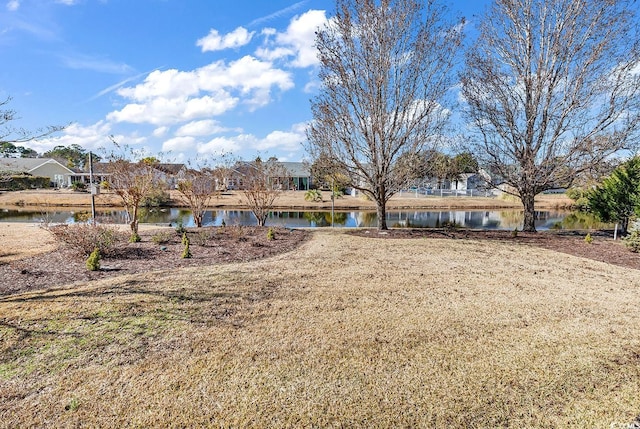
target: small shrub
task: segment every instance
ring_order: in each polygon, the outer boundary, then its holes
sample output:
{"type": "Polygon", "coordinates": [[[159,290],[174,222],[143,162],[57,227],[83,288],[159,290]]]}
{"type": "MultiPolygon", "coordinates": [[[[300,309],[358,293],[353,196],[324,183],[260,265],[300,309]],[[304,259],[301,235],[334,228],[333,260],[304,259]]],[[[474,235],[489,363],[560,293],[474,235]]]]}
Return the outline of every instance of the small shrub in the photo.
{"type": "Polygon", "coordinates": [[[186,232],[184,232],[182,238],[182,244],[184,245],[184,249],[182,254],[181,257],[186,259],[187,258],[191,258],[192,256],[189,246],[190,246],[189,240],[187,236],[186,232]]]}
{"type": "Polygon", "coordinates": [[[512,231],[511,232],[511,237],[516,238],[518,236],[518,232],[519,232],[517,228],[516,228],[512,231]]]}
{"type": "Polygon", "coordinates": [[[631,252],[638,253],[640,252],[640,229],[635,228],[627,236],[622,239],[625,245],[631,252]]]}
{"type": "Polygon", "coordinates": [[[320,191],[316,189],[311,189],[307,191],[306,190],[304,197],[305,201],[317,202],[321,202],[322,200],[322,195],[320,191]]]}
{"type": "Polygon", "coordinates": [[[590,244],[593,242],[593,239],[590,233],[588,233],[585,237],[584,239],[585,243],[590,244]]]}
{"type": "Polygon", "coordinates": [[[244,228],[240,225],[236,225],[232,227],[230,227],[230,236],[236,240],[241,240],[245,238],[245,232],[244,228]]]}
{"type": "Polygon", "coordinates": [[[213,234],[211,231],[205,230],[201,230],[196,234],[194,238],[197,245],[204,247],[207,246],[208,242],[213,238],[213,234]]]}
{"type": "Polygon", "coordinates": [[[71,188],[74,192],[80,192],[85,191],[87,187],[85,183],[84,182],[80,182],[76,181],[72,183],[71,188]]]}
{"type": "Polygon", "coordinates": [[[182,223],[179,223],[175,229],[176,233],[180,235],[184,234],[186,231],[186,230],[182,223]]]}
{"type": "Polygon", "coordinates": [[[63,224],[46,228],[54,237],[57,241],[62,243],[75,251],[84,258],[88,257],[97,247],[101,256],[108,256],[112,254],[117,247],[127,242],[127,233],[119,230],[115,228],[102,225],[80,224],[63,224]]]}
{"type": "Polygon", "coordinates": [[[275,233],[273,229],[274,228],[269,228],[267,232],[267,240],[272,241],[270,240],[275,240],[275,233]]]}
{"type": "Polygon", "coordinates": [[[85,264],[88,270],[93,271],[98,271],[100,268],[100,253],[98,247],[96,247],[87,259],[85,264]]]}
{"type": "Polygon", "coordinates": [[[136,243],[141,241],[141,237],[137,233],[133,232],[129,237],[129,240],[127,240],[131,243],[136,243]]]}
{"type": "Polygon", "coordinates": [[[151,237],[151,239],[154,244],[159,244],[157,245],[168,243],[173,235],[171,232],[167,231],[162,231],[155,234],[151,237]]]}

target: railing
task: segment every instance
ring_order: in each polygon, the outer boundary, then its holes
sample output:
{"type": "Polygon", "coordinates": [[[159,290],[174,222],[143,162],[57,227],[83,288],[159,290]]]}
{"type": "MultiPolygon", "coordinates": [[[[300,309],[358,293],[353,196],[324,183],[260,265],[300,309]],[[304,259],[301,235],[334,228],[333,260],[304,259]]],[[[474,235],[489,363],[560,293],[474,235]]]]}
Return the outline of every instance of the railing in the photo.
{"type": "Polygon", "coordinates": [[[489,190],[461,190],[439,189],[409,189],[400,191],[397,195],[400,197],[408,198],[413,197],[417,198],[430,196],[443,197],[497,197],[495,191],[489,190]]]}

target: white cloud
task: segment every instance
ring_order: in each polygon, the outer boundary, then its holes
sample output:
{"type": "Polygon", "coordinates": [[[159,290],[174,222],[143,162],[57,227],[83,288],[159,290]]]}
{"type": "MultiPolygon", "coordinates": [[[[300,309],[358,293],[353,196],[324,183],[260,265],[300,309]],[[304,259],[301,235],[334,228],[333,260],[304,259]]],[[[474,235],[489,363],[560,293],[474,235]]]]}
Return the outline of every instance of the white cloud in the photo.
{"type": "Polygon", "coordinates": [[[183,152],[192,150],[194,148],[196,141],[194,137],[183,136],[185,137],[175,137],[166,141],[162,145],[162,152],[183,152]]]}
{"type": "MultiPolygon", "coordinates": [[[[260,58],[272,61],[278,59],[290,59],[291,66],[303,68],[318,64],[317,52],[314,46],[315,40],[315,34],[318,28],[324,25],[327,21],[325,11],[317,10],[311,10],[303,14],[294,18],[289,25],[286,31],[275,35],[275,41],[267,40],[266,45],[256,51],[256,55],[260,58]]],[[[263,32],[264,35],[269,36],[273,34],[272,32],[263,32]]]]}
{"type": "Polygon", "coordinates": [[[164,136],[169,131],[169,127],[165,126],[161,126],[153,130],[152,135],[159,138],[164,136]]]}
{"type": "Polygon", "coordinates": [[[69,146],[73,144],[77,144],[88,150],[95,150],[104,147],[110,143],[108,136],[111,134],[111,124],[103,121],[99,121],[91,126],[83,126],[77,123],[73,123],[66,128],[61,134],[43,139],[36,140],[29,143],[29,147],[40,153],[45,152],[59,145],[64,146],[69,146]]]}
{"type": "Polygon", "coordinates": [[[215,138],[206,143],[198,145],[197,150],[199,154],[209,154],[232,153],[243,151],[246,153],[255,153],[263,151],[298,152],[302,149],[301,144],[306,138],[306,123],[299,123],[292,126],[289,131],[281,131],[277,130],[270,133],[265,138],[259,138],[251,134],[241,134],[231,137],[221,137],[215,138]]]}
{"type": "Polygon", "coordinates": [[[261,17],[254,20],[248,26],[253,26],[273,19],[278,18],[284,15],[292,12],[296,10],[306,4],[308,0],[304,0],[294,4],[290,6],[277,11],[266,16],[261,17]]]}
{"type": "Polygon", "coordinates": [[[223,127],[216,121],[208,119],[208,120],[193,121],[182,126],[176,131],[175,136],[206,136],[227,131],[227,129],[223,127]]]}
{"type": "Polygon", "coordinates": [[[227,64],[223,61],[218,61],[191,71],[179,71],[174,69],[163,71],[157,70],[149,74],[143,82],[133,87],[124,87],[117,90],[118,94],[132,101],[120,110],[109,113],[107,118],[116,122],[149,123],[159,125],[165,125],[220,115],[233,109],[240,103],[247,105],[252,109],[268,104],[271,100],[272,89],[277,88],[284,91],[294,87],[292,75],[284,70],[274,68],[270,62],[261,61],[249,55],[227,64]]]}
{"type": "Polygon", "coordinates": [[[211,29],[208,35],[200,39],[195,43],[202,48],[202,52],[223,50],[230,48],[237,48],[248,44],[251,40],[255,32],[248,32],[244,27],[238,27],[233,31],[223,36],[221,36],[217,30],[211,29]]]}
{"type": "Polygon", "coordinates": [[[10,0],[7,4],[6,6],[7,10],[11,11],[15,11],[19,9],[20,5],[20,1],[18,0],[10,0]]]}
{"type": "Polygon", "coordinates": [[[276,149],[280,151],[297,151],[302,148],[301,144],[306,140],[306,133],[307,123],[298,123],[291,127],[290,131],[273,131],[264,138],[255,142],[254,148],[259,151],[271,150],[276,149]]]}
{"type": "Polygon", "coordinates": [[[219,155],[227,153],[236,153],[251,143],[255,138],[250,135],[241,135],[234,138],[219,137],[215,138],[204,144],[198,144],[197,149],[198,154],[206,154],[219,155]]]}
{"type": "Polygon", "coordinates": [[[67,55],[60,57],[65,66],[74,69],[80,69],[96,71],[101,73],[122,74],[129,73],[132,69],[129,65],[112,61],[108,59],[83,55],[67,55]]]}

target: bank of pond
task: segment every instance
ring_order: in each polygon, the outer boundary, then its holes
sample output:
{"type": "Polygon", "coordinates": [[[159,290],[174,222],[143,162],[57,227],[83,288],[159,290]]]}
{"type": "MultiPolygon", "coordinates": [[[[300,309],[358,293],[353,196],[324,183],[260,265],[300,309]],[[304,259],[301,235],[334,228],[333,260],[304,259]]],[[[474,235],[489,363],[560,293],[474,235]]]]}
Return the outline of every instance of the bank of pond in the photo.
{"type": "MultiPolygon", "coordinates": [[[[434,228],[449,226],[476,229],[497,229],[510,230],[522,228],[523,214],[521,210],[394,210],[387,213],[387,223],[389,227],[434,228]]],[[[274,211],[269,214],[266,225],[295,228],[352,227],[374,227],[378,224],[376,211],[334,211],[332,216],[331,211],[274,211]]],[[[49,208],[38,210],[28,209],[0,208],[0,222],[74,223],[87,221],[91,216],[90,210],[84,207],[75,209],[55,209],[49,208]]],[[[555,210],[557,211],[536,211],[536,228],[540,230],[555,229],[603,229],[611,226],[600,223],[587,213],[555,210]]],[[[179,208],[154,208],[141,210],[139,222],[152,224],[190,227],[195,226],[190,210],[179,208]]],[[[205,213],[202,226],[241,225],[257,225],[256,220],[250,210],[210,210],[205,213]]],[[[98,221],[105,223],[127,223],[127,215],[124,210],[114,209],[99,209],[96,214],[98,221]]]]}

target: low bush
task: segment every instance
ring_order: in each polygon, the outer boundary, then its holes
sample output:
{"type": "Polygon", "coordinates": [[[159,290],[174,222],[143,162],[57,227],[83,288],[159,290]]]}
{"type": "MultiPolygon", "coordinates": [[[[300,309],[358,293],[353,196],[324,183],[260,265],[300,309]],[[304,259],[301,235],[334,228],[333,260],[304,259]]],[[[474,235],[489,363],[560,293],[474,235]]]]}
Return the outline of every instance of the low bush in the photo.
{"type": "Polygon", "coordinates": [[[184,245],[184,249],[182,255],[180,256],[184,259],[187,259],[192,257],[192,255],[190,251],[190,242],[186,232],[184,232],[182,238],[182,244],[184,245]]]}
{"type": "Polygon", "coordinates": [[[100,253],[98,248],[96,247],[94,250],[87,259],[85,264],[88,270],[93,271],[98,271],[100,268],[100,253]]]}
{"type": "Polygon", "coordinates": [[[267,239],[270,241],[275,239],[275,233],[273,229],[274,228],[269,228],[267,232],[267,239]]]}
{"type": "Polygon", "coordinates": [[[306,190],[304,197],[305,201],[317,202],[321,202],[323,199],[322,200],[322,195],[320,191],[316,189],[311,189],[307,191],[306,190]]]}
{"type": "Polygon", "coordinates": [[[635,253],[640,253],[640,229],[634,228],[627,236],[622,239],[626,247],[631,251],[635,253]]]}
{"type": "Polygon", "coordinates": [[[46,229],[52,233],[55,239],[75,251],[85,259],[97,248],[101,256],[111,256],[117,247],[126,243],[128,234],[113,227],[102,225],[80,224],[63,224],[49,227],[46,229]]]}
{"type": "Polygon", "coordinates": [[[585,237],[584,240],[587,244],[592,244],[593,240],[593,238],[589,232],[585,237]]]}
{"type": "Polygon", "coordinates": [[[209,242],[215,235],[211,230],[200,230],[193,237],[196,244],[200,246],[207,246],[209,242]]]}
{"type": "Polygon", "coordinates": [[[151,237],[152,242],[155,244],[164,244],[169,242],[173,236],[173,232],[169,231],[162,231],[155,234],[151,237]]]}

